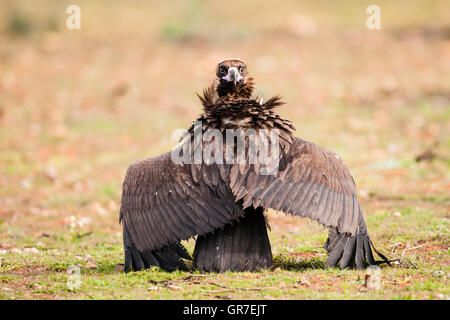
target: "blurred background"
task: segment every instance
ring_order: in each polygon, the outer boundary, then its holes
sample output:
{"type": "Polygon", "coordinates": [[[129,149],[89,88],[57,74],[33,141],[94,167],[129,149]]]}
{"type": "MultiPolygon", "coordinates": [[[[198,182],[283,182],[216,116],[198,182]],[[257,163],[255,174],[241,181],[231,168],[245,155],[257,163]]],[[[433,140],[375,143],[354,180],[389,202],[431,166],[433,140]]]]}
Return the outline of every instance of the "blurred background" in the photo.
{"type": "MultiPolygon", "coordinates": [[[[335,151],[345,160],[356,181],[365,213],[375,226],[377,214],[388,217],[406,208],[428,208],[422,219],[432,219],[434,210],[440,212],[439,219],[449,219],[450,161],[450,2],[446,0],[418,1],[255,1],[74,1],[19,1],[0,0],[0,229],[0,241],[5,248],[12,248],[20,241],[33,243],[44,234],[64,234],[64,228],[85,230],[114,235],[113,241],[120,245],[121,230],[118,221],[121,186],[127,166],[133,160],[166,152],[176,144],[171,139],[172,130],[188,127],[202,109],[195,94],[211,82],[217,61],[230,57],[238,57],[244,60],[255,79],[257,92],[266,97],[279,93],[287,103],[278,111],[295,124],[298,136],[335,151]],[[67,6],[77,4],[81,10],[81,29],[69,30],[66,26],[67,6]],[[365,23],[370,16],[365,9],[374,3],[381,8],[381,30],[369,30],[365,23]]],[[[294,230],[306,222],[273,215],[274,233],[279,228],[294,230]]],[[[391,242],[399,228],[382,228],[378,236],[391,242]]]]}

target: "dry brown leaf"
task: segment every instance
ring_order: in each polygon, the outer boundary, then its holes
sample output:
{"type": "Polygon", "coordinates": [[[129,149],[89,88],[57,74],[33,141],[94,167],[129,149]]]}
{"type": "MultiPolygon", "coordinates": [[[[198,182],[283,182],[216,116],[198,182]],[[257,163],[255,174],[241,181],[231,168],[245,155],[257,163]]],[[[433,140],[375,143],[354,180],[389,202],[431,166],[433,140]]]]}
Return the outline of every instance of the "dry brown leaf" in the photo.
{"type": "Polygon", "coordinates": [[[184,288],[170,284],[166,286],[168,287],[167,288],[171,290],[181,290],[184,288]]]}

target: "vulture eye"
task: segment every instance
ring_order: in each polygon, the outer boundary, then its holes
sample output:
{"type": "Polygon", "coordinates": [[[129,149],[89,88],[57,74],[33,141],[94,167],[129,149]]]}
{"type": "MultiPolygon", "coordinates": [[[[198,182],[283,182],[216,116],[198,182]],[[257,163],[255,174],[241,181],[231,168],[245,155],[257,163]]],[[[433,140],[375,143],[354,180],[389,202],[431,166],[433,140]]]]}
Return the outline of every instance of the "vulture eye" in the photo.
{"type": "Polygon", "coordinates": [[[244,72],[245,68],[242,64],[239,68],[239,70],[241,73],[244,72]]]}
{"type": "Polygon", "coordinates": [[[219,69],[219,73],[221,74],[225,74],[226,73],[226,69],[228,69],[224,66],[221,66],[219,69]]]}

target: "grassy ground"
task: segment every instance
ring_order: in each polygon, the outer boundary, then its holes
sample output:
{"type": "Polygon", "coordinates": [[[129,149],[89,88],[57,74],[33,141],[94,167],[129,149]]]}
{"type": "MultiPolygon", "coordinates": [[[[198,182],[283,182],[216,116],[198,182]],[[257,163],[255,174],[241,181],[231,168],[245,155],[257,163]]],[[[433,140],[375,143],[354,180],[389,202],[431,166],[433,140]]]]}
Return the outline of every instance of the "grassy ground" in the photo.
{"type": "MultiPolygon", "coordinates": [[[[11,2],[2,0],[0,8],[0,299],[230,299],[449,299],[450,113],[450,25],[447,1],[379,1],[383,29],[369,32],[365,25],[367,4],[359,1],[302,3],[269,1],[266,6],[252,0],[244,8],[236,4],[223,9],[223,2],[180,2],[176,8],[162,3],[79,1],[82,12],[82,29],[75,32],[65,29],[66,1],[11,2]],[[275,260],[274,269],[253,273],[199,274],[195,273],[167,273],[157,269],[123,275],[117,264],[123,262],[121,230],[118,220],[121,186],[127,165],[133,160],[162,153],[175,145],[170,136],[176,128],[186,128],[201,110],[195,95],[210,81],[217,60],[236,55],[245,60],[256,81],[258,91],[266,96],[281,94],[287,103],[279,112],[294,122],[298,136],[335,151],[345,159],[355,179],[369,231],[377,248],[391,258],[401,258],[392,268],[381,267],[379,286],[365,285],[367,271],[343,271],[324,268],[325,252],[321,247],[327,236],[326,230],[314,223],[269,211],[270,234],[275,260]],[[79,286],[71,290],[66,284],[77,277],[68,273],[75,265],[80,269],[79,286]],[[434,154],[431,161],[415,161],[415,157],[431,148],[434,154]]],[[[191,240],[185,243],[192,252],[193,244],[191,240]]]]}

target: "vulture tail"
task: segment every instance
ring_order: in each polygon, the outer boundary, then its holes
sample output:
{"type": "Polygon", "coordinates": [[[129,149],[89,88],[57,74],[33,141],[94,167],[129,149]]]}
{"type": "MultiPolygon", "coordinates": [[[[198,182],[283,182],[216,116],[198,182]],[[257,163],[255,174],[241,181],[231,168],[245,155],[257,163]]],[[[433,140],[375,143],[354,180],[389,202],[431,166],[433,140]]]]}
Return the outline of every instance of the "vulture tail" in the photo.
{"type": "Polygon", "coordinates": [[[149,268],[153,266],[157,266],[169,272],[179,269],[180,270],[188,270],[188,268],[182,259],[186,259],[190,260],[192,259],[186,249],[179,243],[175,245],[167,246],[161,249],[151,251],[149,250],[140,252],[134,244],[125,225],[123,220],[123,237],[125,256],[124,270],[126,274],[131,271],[140,271],[149,268]]]}
{"type": "Polygon", "coordinates": [[[340,269],[353,268],[363,269],[370,265],[376,265],[384,263],[390,264],[391,261],[387,259],[384,255],[377,251],[366,232],[360,232],[358,231],[356,235],[352,236],[346,233],[342,233],[338,232],[337,228],[330,228],[329,236],[323,247],[327,250],[328,254],[326,262],[326,267],[335,267],[339,264],[340,269]],[[383,261],[376,261],[372,252],[372,248],[382,260],[383,261]]]}
{"type": "Polygon", "coordinates": [[[272,266],[273,262],[270,243],[267,232],[267,223],[262,208],[250,208],[246,210],[245,216],[239,220],[227,225],[222,229],[218,229],[211,233],[204,235],[198,237],[195,245],[193,267],[202,272],[219,272],[232,271],[236,272],[245,271],[255,271],[259,269],[266,269],[272,266]]]}

